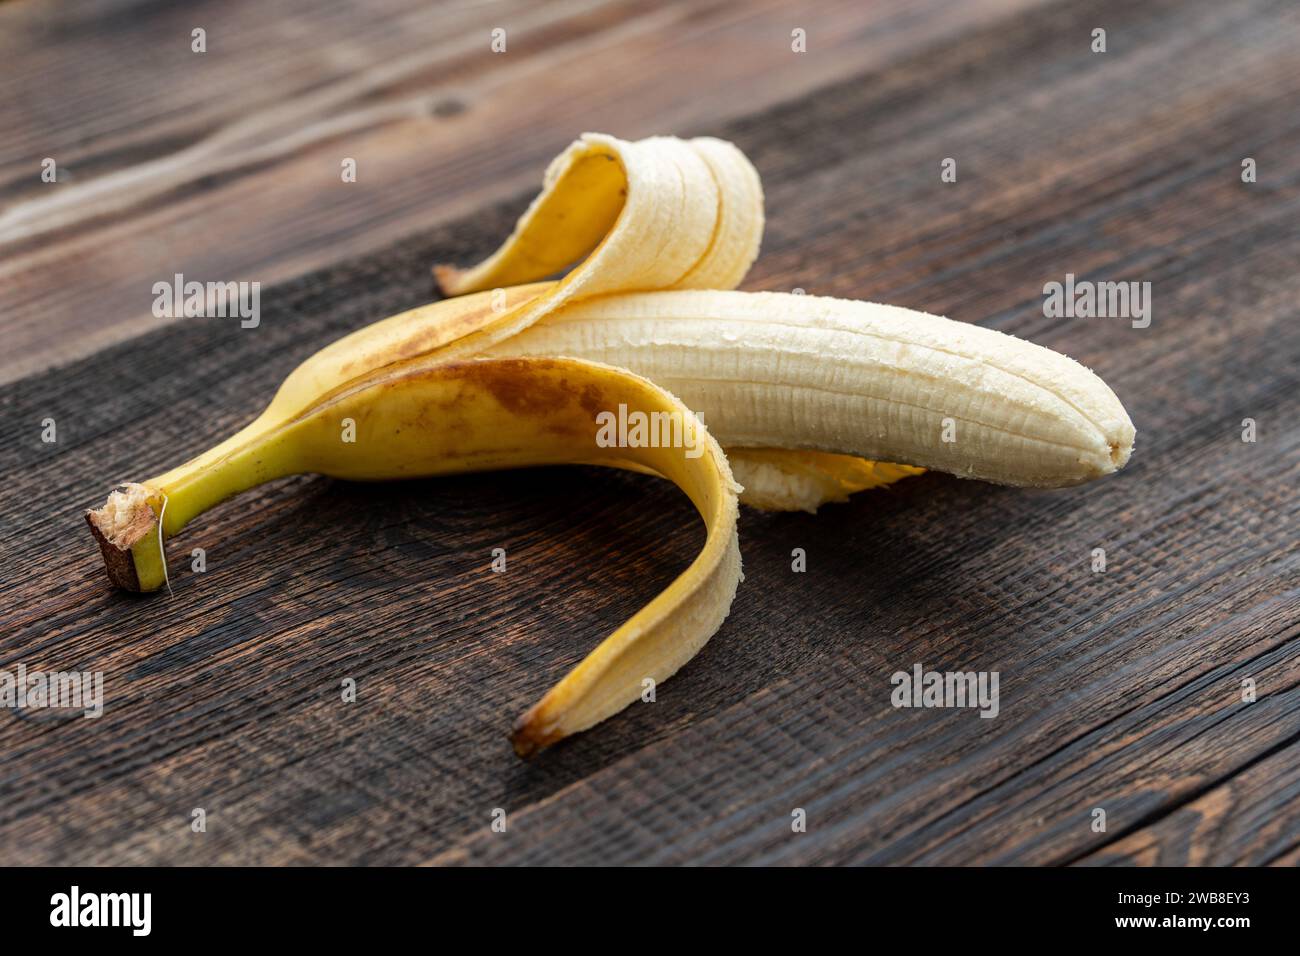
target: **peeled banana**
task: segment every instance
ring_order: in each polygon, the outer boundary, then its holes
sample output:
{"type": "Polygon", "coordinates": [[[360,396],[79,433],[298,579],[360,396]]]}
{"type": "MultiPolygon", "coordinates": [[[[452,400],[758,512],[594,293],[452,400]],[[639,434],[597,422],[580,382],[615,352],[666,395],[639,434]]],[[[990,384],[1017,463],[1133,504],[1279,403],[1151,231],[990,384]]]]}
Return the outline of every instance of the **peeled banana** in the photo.
{"type": "Polygon", "coordinates": [[[163,476],[123,487],[87,516],[115,585],[153,591],[166,582],[165,540],[215,503],[272,478],[301,471],[370,480],[569,462],[596,463],[663,475],[684,488],[709,530],[703,553],[665,592],[602,643],[517,723],[512,741],[522,756],[593,724],[637,699],[644,679],[663,680],[689,659],[726,618],[741,573],[735,533],[736,497],[761,508],[809,509],[929,468],[1005,484],[1048,487],[1075,484],[1114,472],[1128,461],[1135,431],[1121,404],[1100,378],[1067,357],[1008,335],[892,306],[799,295],[733,292],[757,255],[763,227],[763,200],[757,172],[737,148],[720,140],[655,137],[635,143],[586,133],[550,165],[542,191],[497,253],[473,268],[435,267],[437,283],[451,298],[382,320],[326,346],[290,374],[264,413],[237,434],[163,476]],[[616,408],[671,416],[699,442],[670,447],[607,441],[596,423],[616,408]],[[576,263],[559,281],[535,282],[576,263]],[[354,441],[340,437],[346,421],[354,423],[354,441]],[[745,485],[737,484],[719,442],[745,485]]]}

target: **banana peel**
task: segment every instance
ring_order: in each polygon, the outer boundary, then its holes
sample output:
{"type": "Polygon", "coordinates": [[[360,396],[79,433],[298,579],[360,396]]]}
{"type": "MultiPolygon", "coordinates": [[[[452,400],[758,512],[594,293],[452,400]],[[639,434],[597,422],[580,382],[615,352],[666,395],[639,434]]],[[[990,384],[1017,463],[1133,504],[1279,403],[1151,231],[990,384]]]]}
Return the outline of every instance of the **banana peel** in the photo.
{"type": "Polygon", "coordinates": [[[630,460],[672,480],[688,495],[706,524],[706,542],[693,563],[662,593],[606,639],[516,722],[511,738],[522,757],[606,718],[639,698],[644,680],[664,681],[696,653],[721,624],[729,610],[742,572],[736,530],[738,489],[720,447],[687,408],[663,389],[627,371],[580,360],[527,358],[410,363],[399,370],[378,371],[340,387],[301,412],[260,433],[222,459],[145,482],[109,501],[113,512],[90,519],[115,584],[132,591],[161,587],[165,574],[158,519],[165,536],[176,534],[195,515],[244,489],[287,475],[312,472],[344,479],[372,481],[568,463],[578,456],[592,463],[630,460]],[[602,447],[595,416],[601,409],[621,404],[641,414],[673,414],[695,433],[691,449],[602,447]],[[130,492],[144,496],[144,505],[127,524],[111,525],[130,492]],[[340,421],[356,422],[355,442],[340,442],[340,421]]]}

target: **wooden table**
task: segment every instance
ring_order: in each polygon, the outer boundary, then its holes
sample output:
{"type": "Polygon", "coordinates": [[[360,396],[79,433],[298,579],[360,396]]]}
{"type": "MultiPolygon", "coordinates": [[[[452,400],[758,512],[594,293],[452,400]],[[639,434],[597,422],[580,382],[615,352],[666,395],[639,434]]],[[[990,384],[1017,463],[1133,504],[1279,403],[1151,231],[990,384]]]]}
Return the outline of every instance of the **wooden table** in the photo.
{"type": "Polygon", "coordinates": [[[0,668],[102,670],[107,701],[100,719],[36,709],[0,711],[0,863],[1300,863],[1300,602],[1296,491],[1300,460],[1300,9],[1285,0],[1058,3],[1006,0],[802,4],[604,0],[430,4],[423,1],[83,5],[25,0],[0,7],[0,293],[4,602],[0,618],[0,668]],[[205,573],[178,559],[172,596],[113,593],[80,517],[117,481],[143,478],[215,442],[254,414],[293,365],[343,332],[432,298],[431,262],[469,262],[493,248],[535,190],[547,159],[581,131],[723,135],[748,152],[765,180],[769,222],[763,253],[744,286],[890,301],[1015,333],[1079,358],[1113,385],[1139,429],[1135,455],[1121,475],[1073,490],[1030,493],[927,474],[812,515],[742,515],[745,579],[725,627],[657,697],[524,764],[504,738],[515,715],[688,564],[704,534],[674,487],[643,476],[575,468],[371,486],[300,477],[222,505],[175,540],[173,555],[206,549],[205,573]],[[153,318],[151,284],[180,272],[193,279],[262,281],[262,324],[153,318]],[[892,672],[924,668],[999,672],[1001,713],[891,707],[892,672]],[[1152,283],[1153,322],[1044,317],[1043,286],[1064,277],[1152,283]],[[490,573],[494,547],[509,551],[508,573],[490,573]],[[342,159],[357,160],[358,182],[340,182],[342,159]],[[493,28],[506,29],[507,52],[488,51],[493,28]],[[791,572],[791,549],[807,550],[807,573],[791,572]],[[806,29],[808,53],[790,51],[794,28],[806,29]],[[193,28],[205,28],[207,53],[191,52],[193,28]],[[956,159],[957,182],[940,181],[943,159],[956,159]],[[56,160],[57,182],[41,182],[43,158],[56,160]],[[341,701],[343,679],[357,681],[358,701],[341,701]]]}

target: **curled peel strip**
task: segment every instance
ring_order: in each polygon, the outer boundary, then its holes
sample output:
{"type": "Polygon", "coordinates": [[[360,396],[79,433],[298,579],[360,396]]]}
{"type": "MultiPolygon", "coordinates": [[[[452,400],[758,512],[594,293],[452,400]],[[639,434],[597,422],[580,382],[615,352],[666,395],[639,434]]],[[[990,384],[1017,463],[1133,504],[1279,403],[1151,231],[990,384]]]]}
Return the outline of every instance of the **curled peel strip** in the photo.
{"type": "Polygon", "coordinates": [[[514,724],[512,740],[516,752],[524,757],[615,713],[639,698],[645,680],[663,681],[689,660],[723,623],[741,577],[737,532],[737,490],[723,452],[688,408],[661,387],[624,370],[576,359],[525,358],[413,363],[352,383],[280,430],[265,449],[283,451],[282,471],[317,471],[358,480],[568,463],[579,455],[594,463],[615,465],[627,458],[672,480],[689,496],[706,524],[706,542],[697,558],[669,587],[602,642],[514,724]],[[671,416],[692,434],[692,448],[650,447],[622,448],[601,443],[596,413],[623,405],[631,414],[671,416]],[[349,417],[366,425],[363,440],[384,441],[384,452],[340,460],[335,421],[349,417]],[[417,422],[432,412],[438,426],[424,430],[417,422]]]}
{"type": "Polygon", "coordinates": [[[730,143],[706,137],[687,141],[661,136],[630,143],[606,135],[587,133],[550,164],[542,190],[500,248],[481,264],[464,270],[448,266],[435,266],[435,274],[445,294],[454,295],[527,283],[581,263],[547,291],[545,311],[528,310],[518,321],[503,323],[502,338],[521,331],[535,319],[573,299],[630,291],[665,289],[730,289],[739,284],[757,255],[763,230],[763,200],[759,176],[745,156],[730,143]]]}

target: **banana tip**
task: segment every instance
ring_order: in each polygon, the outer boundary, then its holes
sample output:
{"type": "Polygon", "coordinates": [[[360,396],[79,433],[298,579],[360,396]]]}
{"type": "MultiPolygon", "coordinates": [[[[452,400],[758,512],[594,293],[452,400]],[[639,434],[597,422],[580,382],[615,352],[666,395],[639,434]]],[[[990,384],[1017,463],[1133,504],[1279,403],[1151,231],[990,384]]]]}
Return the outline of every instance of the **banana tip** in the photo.
{"type": "Polygon", "coordinates": [[[564,735],[544,726],[537,713],[537,707],[532,707],[516,720],[510,735],[511,744],[517,756],[522,759],[527,759],[562,739],[564,735]]]}
{"type": "Polygon", "coordinates": [[[1131,436],[1127,442],[1110,442],[1110,457],[1113,467],[1113,471],[1118,471],[1125,467],[1131,456],[1133,448],[1133,441],[1131,436]]]}
{"type": "Polygon", "coordinates": [[[459,287],[462,270],[454,266],[443,264],[438,264],[431,267],[436,290],[442,297],[454,297],[461,291],[459,287]]]}

